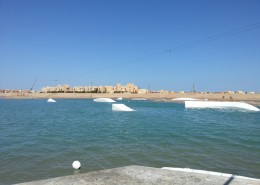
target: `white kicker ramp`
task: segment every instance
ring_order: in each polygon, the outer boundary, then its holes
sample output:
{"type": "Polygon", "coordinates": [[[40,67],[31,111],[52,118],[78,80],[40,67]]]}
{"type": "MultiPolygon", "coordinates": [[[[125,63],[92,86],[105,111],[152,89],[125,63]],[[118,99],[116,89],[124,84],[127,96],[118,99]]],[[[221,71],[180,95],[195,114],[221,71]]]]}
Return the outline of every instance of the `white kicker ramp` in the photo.
{"type": "Polygon", "coordinates": [[[112,104],[112,111],[135,111],[135,110],[130,108],[123,104],[112,104]]]}
{"type": "Polygon", "coordinates": [[[56,102],[54,99],[50,98],[46,101],[48,102],[52,102],[50,103],[56,102]]]}
{"type": "Polygon", "coordinates": [[[227,102],[209,101],[185,101],[185,108],[240,108],[249,110],[254,111],[260,111],[258,108],[252,105],[246,103],[240,102],[227,102]]]}
{"type": "Polygon", "coordinates": [[[117,102],[113,100],[114,99],[108,98],[97,98],[92,101],[99,102],[117,102]]]}

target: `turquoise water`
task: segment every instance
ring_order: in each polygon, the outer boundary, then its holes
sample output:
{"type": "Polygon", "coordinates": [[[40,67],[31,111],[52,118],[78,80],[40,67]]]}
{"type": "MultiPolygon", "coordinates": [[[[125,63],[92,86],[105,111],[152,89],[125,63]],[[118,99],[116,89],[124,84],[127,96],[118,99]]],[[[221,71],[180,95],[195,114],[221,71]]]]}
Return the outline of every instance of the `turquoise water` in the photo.
{"type": "Polygon", "coordinates": [[[194,109],[185,109],[184,104],[178,103],[123,100],[119,101],[138,111],[132,112],[111,112],[111,103],[99,103],[86,99],[57,99],[57,103],[47,103],[43,100],[9,100],[1,99],[0,104],[0,180],[1,184],[9,184],[87,172],[95,170],[105,169],[129,165],[141,165],[155,167],[163,167],[167,166],[215,171],[260,178],[260,112],[255,112],[236,110],[194,109]],[[80,171],[72,169],[71,165],[74,160],[79,160],[82,165],[80,171]]]}

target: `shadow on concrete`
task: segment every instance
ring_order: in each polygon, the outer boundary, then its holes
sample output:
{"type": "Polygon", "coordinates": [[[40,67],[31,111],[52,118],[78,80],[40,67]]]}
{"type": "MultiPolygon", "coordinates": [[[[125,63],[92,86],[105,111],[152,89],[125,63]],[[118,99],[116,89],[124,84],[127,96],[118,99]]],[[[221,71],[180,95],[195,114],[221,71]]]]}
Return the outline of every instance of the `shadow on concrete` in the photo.
{"type": "Polygon", "coordinates": [[[235,178],[233,174],[223,185],[229,185],[233,180],[235,178]]]}

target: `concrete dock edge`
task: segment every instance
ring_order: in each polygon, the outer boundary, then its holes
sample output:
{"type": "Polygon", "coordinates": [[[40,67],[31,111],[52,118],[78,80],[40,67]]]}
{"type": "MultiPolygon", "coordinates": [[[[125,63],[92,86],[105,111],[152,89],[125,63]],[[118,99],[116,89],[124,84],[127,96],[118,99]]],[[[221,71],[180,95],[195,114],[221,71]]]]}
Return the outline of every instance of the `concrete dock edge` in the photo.
{"type": "Polygon", "coordinates": [[[30,182],[21,183],[18,185],[69,185],[73,184],[96,185],[111,185],[109,184],[118,185],[133,185],[142,184],[147,185],[154,184],[177,185],[192,185],[196,184],[201,185],[239,185],[260,185],[260,179],[246,179],[240,178],[236,176],[220,176],[190,172],[180,171],[176,171],[164,169],[148,167],[140,166],[125,166],[127,167],[122,167],[81,174],[60,177],[42,180],[30,182]]]}

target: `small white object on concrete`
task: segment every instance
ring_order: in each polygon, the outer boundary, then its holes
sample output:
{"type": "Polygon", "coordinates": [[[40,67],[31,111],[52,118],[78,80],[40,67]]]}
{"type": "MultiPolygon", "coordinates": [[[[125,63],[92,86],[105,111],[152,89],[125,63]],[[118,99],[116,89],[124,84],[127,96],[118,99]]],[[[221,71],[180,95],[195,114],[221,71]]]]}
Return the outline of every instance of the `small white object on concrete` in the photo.
{"type": "Polygon", "coordinates": [[[112,104],[112,111],[135,111],[135,110],[130,108],[123,104],[112,104]]]}
{"type": "Polygon", "coordinates": [[[115,100],[122,100],[122,97],[120,97],[115,100]]]}
{"type": "Polygon", "coordinates": [[[79,169],[81,167],[81,163],[79,161],[75,161],[72,163],[72,167],[75,169],[79,169]]]}
{"type": "Polygon", "coordinates": [[[175,101],[197,101],[200,99],[188,98],[176,98],[171,100],[175,101]]]}
{"type": "Polygon", "coordinates": [[[115,102],[113,99],[109,98],[97,98],[92,101],[99,102],[115,102]]]}
{"type": "Polygon", "coordinates": [[[240,108],[249,110],[254,111],[260,111],[258,108],[252,105],[242,102],[227,102],[209,101],[185,101],[185,108],[240,108]]]}
{"type": "Polygon", "coordinates": [[[46,101],[48,102],[52,102],[50,103],[56,102],[54,99],[50,98],[46,101]]]}

